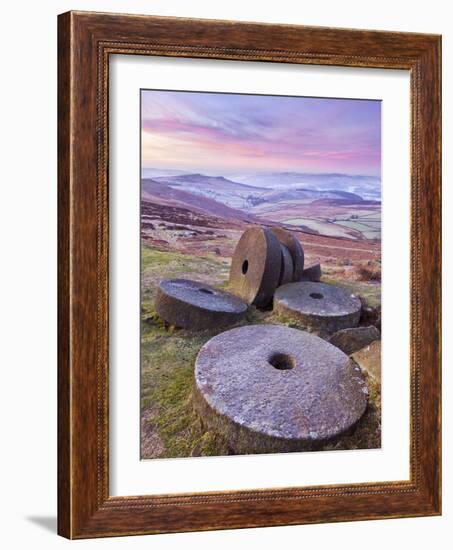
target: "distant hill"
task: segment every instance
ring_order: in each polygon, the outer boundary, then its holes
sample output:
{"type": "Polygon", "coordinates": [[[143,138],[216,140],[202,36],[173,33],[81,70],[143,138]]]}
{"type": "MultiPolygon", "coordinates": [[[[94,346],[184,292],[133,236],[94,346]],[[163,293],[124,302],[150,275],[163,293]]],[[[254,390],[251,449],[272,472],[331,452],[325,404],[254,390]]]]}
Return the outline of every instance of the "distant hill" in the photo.
{"type": "Polygon", "coordinates": [[[188,174],[191,172],[187,171],[175,169],[148,168],[142,168],[141,175],[142,179],[152,179],[159,176],[170,176],[188,174]]]}
{"type": "Polygon", "coordinates": [[[267,189],[247,185],[232,181],[222,176],[209,176],[199,173],[181,175],[156,177],[152,180],[166,185],[174,189],[182,189],[187,192],[206,197],[226,205],[232,208],[246,210],[253,205],[257,195],[268,192],[267,189]]]}
{"type": "Polygon", "coordinates": [[[283,187],[277,184],[274,189],[270,187],[261,187],[237,182],[221,176],[209,176],[197,173],[180,175],[162,176],[151,178],[156,182],[163,184],[173,189],[180,189],[186,192],[209,198],[232,208],[249,211],[258,205],[265,203],[296,200],[307,201],[322,199],[348,199],[357,202],[363,200],[359,194],[339,189],[317,189],[309,187],[283,187]]]}
{"type": "Polygon", "coordinates": [[[369,200],[365,200],[360,197],[359,200],[352,198],[339,198],[341,199],[333,198],[323,198],[313,201],[312,204],[315,205],[344,206],[350,205],[367,206],[375,205],[377,206],[381,204],[380,201],[369,200]]]}
{"type": "Polygon", "coordinates": [[[268,189],[236,182],[221,176],[210,176],[198,173],[189,174],[166,176],[161,176],[152,178],[156,181],[162,182],[172,186],[179,186],[196,185],[197,188],[206,187],[218,189],[225,189],[230,191],[234,189],[247,192],[265,191],[268,189]]]}
{"type": "Polygon", "coordinates": [[[339,174],[303,174],[288,172],[247,175],[247,182],[234,180],[242,176],[207,175],[200,173],[176,173],[170,170],[164,176],[160,169],[158,177],[142,177],[142,198],[149,208],[160,207],[171,210],[171,217],[187,220],[187,225],[196,225],[209,218],[209,227],[214,226],[242,227],[249,223],[267,225],[278,224],[307,233],[356,239],[371,239],[379,236],[381,208],[380,179],[366,176],[350,176],[339,174]],[[176,209],[183,213],[177,216],[176,209]]]}
{"type": "Polygon", "coordinates": [[[293,188],[323,191],[330,190],[350,192],[360,195],[362,198],[372,200],[380,200],[381,194],[381,182],[380,177],[376,176],[360,175],[354,175],[335,173],[319,173],[291,172],[268,172],[264,173],[240,174],[233,174],[230,176],[234,181],[249,185],[254,185],[264,188],[277,190],[283,188],[287,190],[293,188]]]}
{"type": "Polygon", "coordinates": [[[142,198],[171,206],[176,206],[188,208],[199,212],[233,220],[254,221],[255,217],[242,211],[230,207],[205,196],[196,194],[179,188],[175,188],[170,186],[165,183],[148,178],[142,180],[142,198]]]}

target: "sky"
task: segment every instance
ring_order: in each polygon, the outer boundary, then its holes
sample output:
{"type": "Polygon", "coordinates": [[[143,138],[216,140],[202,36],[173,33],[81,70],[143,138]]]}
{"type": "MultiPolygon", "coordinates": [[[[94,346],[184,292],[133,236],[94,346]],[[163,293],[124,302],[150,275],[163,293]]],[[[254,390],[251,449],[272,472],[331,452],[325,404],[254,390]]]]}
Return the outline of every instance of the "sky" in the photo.
{"type": "Polygon", "coordinates": [[[174,169],[213,174],[224,174],[238,172],[250,173],[275,171],[355,174],[380,176],[381,162],[381,101],[369,100],[338,99],[170,91],[141,90],[142,168],[174,169]]]}

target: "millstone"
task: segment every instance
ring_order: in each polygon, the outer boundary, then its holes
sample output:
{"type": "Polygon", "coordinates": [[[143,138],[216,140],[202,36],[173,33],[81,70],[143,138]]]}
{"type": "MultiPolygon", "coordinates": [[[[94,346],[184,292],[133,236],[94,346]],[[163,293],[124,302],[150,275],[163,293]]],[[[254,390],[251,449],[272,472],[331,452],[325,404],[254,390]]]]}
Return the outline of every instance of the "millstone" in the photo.
{"type": "Polygon", "coordinates": [[[350,432],[364,413],[368,400],[368,389],[361,369],[341,351],[322,339],[309,333],[279,325],[250,325],[229,330],[216,336],[206,343],[198,354],[195,367],[194,405],[205,425],[223,435],[236,453],[281,452],[304,450],[316,450],[350,432]]]}
{"type": "Polygon", "coordinates": [[[282,252],[278,238],[268,229],[257,227],[253,227],[246,230],[242,235],[235,249],[230,270],[230,287],[232,291],[248,303],[263,307],[270,303],[280,278],[282,252]]]}
{"type": "Polygon", "coordinates": [[[304,267],[304,252],[302,246],[296,237],[289,232],[279,227],[272,227],[271,230],[277,237],[281,244],[287,247],[292,257],[294,270],[292,281],[300,281],[304,267]]]}
{"type": "Polygon", "coordinates": [[[278,286],[286,284],[292,281],[294,272],[293,261],[290,253],[286,246],[281,245],[281,267],[280,278],[278,284],[278,286]]]}
{"type": "Polygon", "coordinates": [[[300,282],[286,284],[278,288],[274,296],[274,311],[300,321],[308,328],[332,332],[343,329],[357,326],[360,318],[361,304],[359,298],[334,285],[310,282],[300,282]]]}
{"type": "Polygon", "coordinates": [[[168,279],[160,282],[157,292],[155,306],[157,313],[170,324],[189,330],[201,330],[231,325],[241,320],[246,314],[247,306],[241,299],[229,293],[199,282],[183,279],[168,279]]]}

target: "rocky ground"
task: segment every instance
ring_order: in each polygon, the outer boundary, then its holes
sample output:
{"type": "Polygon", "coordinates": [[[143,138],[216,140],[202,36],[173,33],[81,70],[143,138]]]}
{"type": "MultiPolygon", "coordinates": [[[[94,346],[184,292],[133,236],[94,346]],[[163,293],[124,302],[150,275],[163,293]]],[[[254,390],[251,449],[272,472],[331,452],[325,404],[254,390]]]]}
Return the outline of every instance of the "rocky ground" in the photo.
{"type": "MultiPolygon", "coordinates": [[[[181,231],[191,232],[191,227],[185,219],[185,229],[168,229],[169,220],[162,222],[161,232],[144,230],[142,252],[142,334],[141,361],[142,458],[159,458],[226,455],[232,453],[225,441],[215,434],[203,429],[192,407],[193,368],[196,356],[205,342],[221,331],[216,329],[194,333],[168,326],[154,313],[154,297],[159,279],[173,277],[190,278],[222,288],[227,288],[231,251],[243,228],[239,226],[202,228],[200,232],[213,231],[213,235],[181,234],[181,231]]],[[[367,309],[362,324],[376,323],[375,307],[380,306],[380,244],[358,241],[353,242],[304,236],[303,242],[306,253],[306,265],[320,260],[323,267],[323,281],[341,286],[361,297],[367,309]]],[[[339,449],[380,448],[380,344],[373,343],[352,356],[365,372],[370,392],[368,409],[353,433],[343,437],[335,446],[327,446],[326,450],[339,449]]],[[[277,316],[271,311],[260,311],[252,307],[242,324],[278,323],[301,329],[297,322],[277,316]]]]}

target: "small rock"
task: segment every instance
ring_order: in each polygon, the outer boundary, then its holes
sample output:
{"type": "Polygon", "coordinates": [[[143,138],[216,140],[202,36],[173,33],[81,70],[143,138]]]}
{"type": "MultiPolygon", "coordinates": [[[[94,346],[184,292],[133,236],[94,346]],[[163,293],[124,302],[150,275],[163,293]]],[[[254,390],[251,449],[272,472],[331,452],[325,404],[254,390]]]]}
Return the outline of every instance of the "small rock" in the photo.
{"type": "Polygon", "coordinates": [[[381,340],[376,340],[369,345],[358,351],[351,356],[354,361],[373,378],[380,384],[381,378],[381,340]]]}
{"type": "Polygon", "coordinates": [[[319,282],[321,278],[322,273],[321,272],[321,267],[319,263],[318,263],[303,270],[302,275],[300,280],[303,281],[319,282]]]}
{"type": "Polygon", "coordinates": [[[333,334],[329,341],[333,345],[339,348],[345,353],[349,355],[367,346],[372,342],[376,340],[380,340],[380,334],[378,330],[375,326],[371,325],[372,326],[365,327],[349,328],[340,330],[333,334]]]}
{"type": "Polygon", "coordinates": [[[360,318],[360,325],[365,326],[374,325],[380,332],[381,328],[381,307],[373,307],[369,306],[366,300],[362,297],[360,297],[361,305],[362,303],[360,318]]]}

